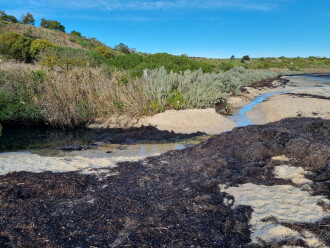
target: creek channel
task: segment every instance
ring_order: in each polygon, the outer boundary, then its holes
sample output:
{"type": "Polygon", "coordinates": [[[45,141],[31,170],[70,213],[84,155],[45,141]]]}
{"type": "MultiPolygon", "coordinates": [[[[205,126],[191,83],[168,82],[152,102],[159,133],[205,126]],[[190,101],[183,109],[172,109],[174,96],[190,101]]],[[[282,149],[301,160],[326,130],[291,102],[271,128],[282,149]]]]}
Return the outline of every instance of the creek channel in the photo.
{"type": "MultiPolygon", "coordinates": [[[[136,160],[136,159],[160,154],[170,150],[178,150],[193,146],[203,140],[208,139],[207,135],[196,136],[192,138],[180,139],[170,141],[162,141],[134,142],[119,144],[108,144],[100,142],[91,142],[92,136],[96,133],[89,130],[80,130],[70,131],[58,130],[45,127],[39,127],[11,128],[5,126],[0,141],[0,174],[5,174],[8,170],[9,164],[14,164],[13,170],[17,170],[40,171],[47,170],[48,162],[50,170],[60,161],[54,159],[53,163],[46,159],[54,158],[67,160],[76,157],[90,159],[104,159],[109,160],[113,164],[119,161],[130,160],[136,160]],[[78,149],[69,151],[61,150],[64,145],[75,145],[78,144],[83,147],[88,147],[88,149],[78,149]],[[43,164],[43,159],[48,161],[38,169],[33,169],[34,164],[43,164]]],[[[258,96],[247,105],[238,110],[236,113],[227,117],[236,123],[238,127],[252,125],[245,114],[254,107],[273,95],[286,93],[290,90],[283,90],[281,91],[271,92],[258,96]]],[[[299,89],[309,88],[318,83],[330,82],[330,74],[318,75],[311,75],[297,76],[313,84],[299,89]]],[[[90,162],[84,164],[88,167],[90,162]]],[[[80,163],[80,160],[72,163],[80,163]]]]}

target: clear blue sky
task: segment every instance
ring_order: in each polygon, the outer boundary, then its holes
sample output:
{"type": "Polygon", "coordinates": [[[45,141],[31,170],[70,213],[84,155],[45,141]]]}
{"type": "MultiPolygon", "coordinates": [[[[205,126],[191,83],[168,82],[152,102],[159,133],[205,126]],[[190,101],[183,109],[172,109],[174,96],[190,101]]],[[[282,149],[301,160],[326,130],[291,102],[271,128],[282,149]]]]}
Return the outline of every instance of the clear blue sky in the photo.
{"type": "Polygon", "coordinates": [[[160,52],[167,52],[173,54],[187,54],[191,56],[198,56],[218,58],[227,58],[234,54],[237,58],[247,54],[252,57],[285,56],[290,57],[323,56],[330,57],[330,0],[187,0],[48,0],[0,0],[0,9],[19,18],[23,13],[31,12],[37,20],[36,25],[38,26],[41,18],[58,20],[65,26],[67,32],[77,30],[87,37],[95,37],[111,47],[121,42],[140,51],[153,53],[160,52]]]}

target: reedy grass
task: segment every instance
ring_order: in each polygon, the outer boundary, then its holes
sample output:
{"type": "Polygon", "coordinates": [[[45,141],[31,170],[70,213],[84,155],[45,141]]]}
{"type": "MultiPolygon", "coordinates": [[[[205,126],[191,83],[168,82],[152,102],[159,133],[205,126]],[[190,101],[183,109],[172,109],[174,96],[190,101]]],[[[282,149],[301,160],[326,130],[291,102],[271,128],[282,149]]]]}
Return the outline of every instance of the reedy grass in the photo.
{"type": "Polygon", "coordinates": [[[124,114],[133,117],[138,115],[142,115],[146,103],[144,95],[138,82],[132,80],[130,83],[124,84],[121,83],[122,72],[114,71],[110,77],[103,72],[101,68],[75,68],[69,71],[51,71],[47,73],[47,78],[46,83],[41,86],[43,94],[38,98],[34,99],[36,105],[40,106],[43,111],[43,115],[46,121],[53,126],[58,126],[73,127],[83,125],[91,122],[97,118],[124,114]]]}

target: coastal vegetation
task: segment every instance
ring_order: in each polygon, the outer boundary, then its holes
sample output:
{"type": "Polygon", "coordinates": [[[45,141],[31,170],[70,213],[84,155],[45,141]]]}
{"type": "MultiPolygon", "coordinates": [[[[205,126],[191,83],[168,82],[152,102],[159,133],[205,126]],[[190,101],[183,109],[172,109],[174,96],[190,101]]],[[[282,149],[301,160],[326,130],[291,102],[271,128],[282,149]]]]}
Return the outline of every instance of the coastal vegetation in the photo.
{"type": "MultiPolygon", "coordinates": [[[[116,45],[112,48],[93,38],[86,38],[78,31],[74,30],[69,34],[65,32],[65,28],[59,21],[42,19],[39,27],[34,26],[35,21],[32,14],[28,13],[22,17],[21,24],[16,18],[1,11],[0,16],[0,102],[0,123],[35,124],[42,124],[46,123],[56,127],[72,128],[93,122],[97,118],[106,118],[116,115],[126,115],[132,117],[139,117],[145,115],[149,115],[171,109],[204,108],[212,107],[219,102],[226,103],[226,99],[231,95],[239,94],[241,86],[263,79],[275,77],[280,73],[295,71],[316,67],[321,68],[330,68],[330,59],[317,57],[301,58],[251,58],[248,54],[239,59],[232,55],[230,59],[218,59],[194,58],[183,55],[177,56],[166,53],[146,54],[129,47],[123,43],[116,45]]],[[[225,103],[221,112],[225,113],[228,109],[225,103]]]]}

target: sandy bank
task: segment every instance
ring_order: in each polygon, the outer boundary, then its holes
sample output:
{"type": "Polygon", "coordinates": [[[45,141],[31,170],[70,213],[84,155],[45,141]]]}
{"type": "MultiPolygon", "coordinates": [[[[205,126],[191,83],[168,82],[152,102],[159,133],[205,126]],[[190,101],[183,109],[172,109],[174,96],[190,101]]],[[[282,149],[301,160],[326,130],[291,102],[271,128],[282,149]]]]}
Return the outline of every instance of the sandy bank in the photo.
{"type": "Polygon", "coordinates": [[[249,120],[250,121],[255,124],[263,124],[280,120],[285,118],[294,117],[319,117],[323,118],[328,119],[330,118],[330,87],[313,87],[315,88],[303,89],[297,89],[292,91],[288,93],[276,95],[272,96],[265,101],[257,105],[250,111],[246,114],[249,120]]]}
{"type": "Polygon", "coordinates": [[[177,110],[168,110],[163,113],[157,114],[153,116],[140,119],[137,125],[151,125],[156,127],[161,130],[166,130],[173,131],[177,133],[185,133],[204,132],[211,135],[231,130],[237,125],[234,122],[221,115],[216,113],[215,109],[210,108],[208,109],[199,109],[177,110]]]}
{"type": "Polygon", "coordinates": [[[137,128],[143,126],[155,126],[158,130],[167,131],[172,131],[176,133],[187,134],[202,132],[211,135],[231,130],[237,125],[235,123],[224,116],[219,114],[212,107],[207,109],[197,109],[175,110],[168,110],[162,113],[157,114],[136,119],[125,116],[116,117],[112,117],[106,120],[97,120],[97,122],[89,125],[88,128],[95,129],[120,128],[137,128]]]}

